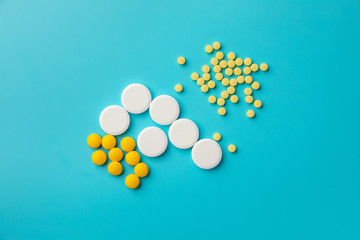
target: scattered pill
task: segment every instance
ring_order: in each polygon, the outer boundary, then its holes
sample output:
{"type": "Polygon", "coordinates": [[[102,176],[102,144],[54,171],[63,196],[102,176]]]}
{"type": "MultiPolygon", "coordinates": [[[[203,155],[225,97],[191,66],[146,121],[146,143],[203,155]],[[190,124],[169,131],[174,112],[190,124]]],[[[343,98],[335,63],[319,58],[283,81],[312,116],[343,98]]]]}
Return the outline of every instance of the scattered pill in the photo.
{"type": "Polygon", "coordinates": [[[245,78],[245,82],[248,84],[252,83],[253,79],[251,76],[246,76],[245,78]]]}
{"type": "Polygon", "coordinates": [[[249,118],[253,118],[255,116],[255,112],[253,110],[249,110],[247,111],[247,115],[249,118]]]}
{"type": "Polygon", "coordinates": [[[135,114],[139,114],[144,112],[149,108],[152,98],[151,94],[148,88],[141,84],[136,84],[138,83],[134,84],[131,84],[126,87],[123,91],[121,95],[121,99],[122,105],[128,112],[135,114]]]}
{"type": "Polygon", "coordinates": [[[115,147],[116,143],[116,140],[114,136],[110,135],[105,135],[102,139],[102,145],[105,149],[109,150],[115,147]]]}
{"type": "Polygon", "coordinates": [[[223,78],[222,81],[221,81],[223,86],[228,86],[230,82],[228,79],[229,78],[223,78]]]}
{"type": "Polygon", "coordinates": [[[250,67],[245,67],[243,70],[243,72],[244,74],[248,75],[252,72],[251,71],[250,67]]]}
{"type": "Polygon", "coordinates": [[[267,71],[268,69],[268,65],[266,63],[262,63],[260,66],[260,69],[263,71],[267,71]]]}
{"type": "Polygon", "coordinates": [[[191,74],[191,79],[195,81],[198,80],[199,76],[199,74],[195,72],[191,74]]]}
{"type": "Polygon", "coordinates": [[[252,89],[248,87],[244,89],[245,96],[246,95],[251,95],[252,93],[252,89]]]}
{"type": "Polygon", "coordinates": [[[234,52],[230,52],[229,54],[228,52],[228,59],[232,60],[236,58],[234,57],[236,57],[234,52]]]}
{"type": "Polygon", "coordinates": [[[183,90],[183,86],[181,84],[177,84],[176,86],[175,84],[175,91],[178,92],[182,92],[183,90]]]}
{"type": "Polygon", "coordinates": [[[225,100],[223,98],[219,98],[217,99],[217,103],[219,106],[223,106],[225,104],[225,100]]]}
{"type": "Polygon", "coordinates": [[[230,85],[235,87],[235,86],[238,84],[237,79],[233,78],[231,79],[230,80],[230,85]]]}
{"type": "Polygon", "coordinates": [[[99,120],[100,124],[101,127],[104,132],[110,135],[119,135],[126,131],[128,129],[130,122],[130,118],[128,113],[123,107],[116,105],[112,105],[107,107],[101,112],[99,120]]]}
{"type": "Polygon", "coordinates": [[[208,101],[211,103],[215,103],[216,101],[216,97],[212,95],[213,96],[209,96],[208,101]]]}
{"type": "Polygon", "coordinates": [[[252,83],[252,87],[254,90],[258,90],[260,87],[260,86],[259,82],[256,82],[256,81],[252,83]]]}
{"type": "Polygon", "coordinates": [[[217,166],[220,162],[222,158],[222,151],[220,145],[215,141],[211,139],[202,139],[197,142],[192,149],[191,154],[192,158],[194,162],[199,168],[206,169],[211,169],[217,166]]]}
{"type": "Polygon", "coordinates": [[[126,177],[125,182],[126,186],[132,189],[134,189],[138,187],[140,183],[139,177],[134,174],[130,174],[126,177]]]}
{"type": "Polygon", "coordinates": [[[234,69],[234,74],[238,76],[242,73],[242,72],[241,68],[237,67],[234,69]]]}
{"type": "Polygon", "coordinates": [[[216,54],[216,58],[220,60],[223,59],[224,55],[222,52],[217,52],[216,54]]]}
{"type": "Polygon", "coordinates": [[[121,164],[122,163],[116,162],[111,162],[108,166],[108,172],[112,175],[117,176],[121,174],[123,170],[123,168],[121,164]]]}
{"type": "Polygon", "coordinates": [[[207,85],[209,85],[207,86],[211,89],[215,88],[216,84],[214,81],[210,80],[207,85]]]}
{"type": "Polygon", "coordinates": [[[250,104],[251,103],[253,102],[253,97],[251,96],[246,96],[245,99],[246,102],[250,104]]]}
{"type": "Polygon", "coordinates": [[[107,157],[105,152],[101,150],[95,150],[97,151],[93,152],[92,157],[92,161],[97,165],[103,165],[106,161],[107,157]]]}
{"type": "Polygon", "coordinates": [[[229,94],[234,94],[235,92],[235,88],[233,86],[229,86],[227,90],[229,94]]]}
{"type": "Polygon", "coordinates": [[[203,78],[199,78],[197,81],[197,84],[200,86],[202,86],[204,83],[205,82],[203,78]]]}
{"type": "Polygon", "coordinates": [[[172,97],[168,95],[160,95],[154,99],[150,105],[149,111],[150,115],[154,122],[155,122],[161,125],[168,125],[175,121],[178,117],[180,112],[180,108],[178,103],[175,98],[172,97]]]}
{"type": "Polygon", "coordinates": [[[233,69],[232,68],[228,68],[225,70],[225,74],[228,76],[231,76],[233,73],[233,69]]]}
{"type": "Polygon", "coordinates": [[[240,84],[244,83],[244,77],[242,76],[238,76],[237,78],[237,82],[240,84]]]}
{"type": "Polygon", "coordinates": [[[220,133],[216,133],[213,135],[213,139],[216,141],[220,141],[221,139],[221,134],[220,133]]]}
{"type": "Polygon", "coordinates": [[[120,145],[122,149],[123,150],[127,152],[129,152],[134,150],[136,145],[135,140],[131,137],[125,137],[121,140],[120,145]]]}
{"type": "Polygon", "coordinates": [[[240,66],[244,63],[243,62],[242,58],[236,58],[235,63],[236,66],[240,66]]]}
{"type": "Polygon", "coordinates": [[[230,101],[233,103],[237,103],[238,101],[238,96],[234,95],[233,94],[230,98],[230,101]]]}
{"type": "Polygon", "coordinates": [[[184,65],[186,61],[184,57],[179,57],[178,60],[178,64],[183,65],[184,65]]]}
{"type": "Polygon", "coordinates": [[[223,74],[222,73],[218,73],[215,75],[215,79],[220,81],[221,80],[223,79],[223,74]]]}
{"type": "Polygon", "coordinates": [[[143,155],[150,157],[156,157],[160,155],[166,150],[168,143],[167,136],[164,131],[157,127],[148,127],[144,129],[143,129],[138,136],[137,140],[138,148],[143,155]]]}
{"type": "Polygon", "coordinates": [[[134,166],[140,162],[140,158],[141,158],[139,153],[135,151],[131,151],[126,154],[125,159],[128,164],[132,166],[134,166]]]}
{"type": "Polygon", "coordinates": [[[236,151],[236,146],[232,144],[228,146],[229,153],[230,152],[232,153],[236,151]]]}
{"type": "Polygon", "coordinates": [[[262,102],[260,100],[256,100],[254,101],[254,105],[256,108],[260,108],[262,106],[262,102]]]}
{"type": "Polygon", "coordinates": [[[226,113],[226,109],[224,107],[220,107],[218,110],[218,113],[221,115],[225,115],[226,113]]]}
{"type": "Polygon", "coordinates": [[[224,60],[220,61],[220,64],[218,64],[222,67],[220,68],[225,68],[229,65],[228,64],[226,60],[224,60]]]}
{"type": "Polygon", "coordinates": [[[149,167],[144,163],[139,163],[135,166],[134,171],[134,173],[139,177],[144,177],[148,175],[149,171],[149,167]]]}
{"type": "Polygon", "coordinates": [[[123,151],[119,148],[113,148],[109,151],[108,156],[109,154],[109,158],[111,161],[115,161],[117,162],[122,160],[123,156],[123,151]]]}
{"type": "Polygon", "coordinates": [[[202,85],[201,87],[201,91],[205,93],[208,92],[209,89],[208,85],[202,85]]]}
{"type": "Polygon", "coordinates": [[[227,99],[229,97],[229,93],[227,91],[223,91],[221,92],[221,96],[223,99],[227,99]]]}
{"type": "Polygon", "coordinates": [[[204,65],[202,68],[202,70],[204,73],[208,73],[210,71],[210,67],[208,65],[204,65]]]}
{"type": "Polygon", "coordinates": [[[192,120],[184,118],[176,120],[173,124],[172,122],[171,126],[170,126],[168,134],[170,142],[176,147],[180,149],[187,149],[193,146],[197,141],[199,137],[199,131],[197,126],[192,120]]]}
{"type": "Polygon", "coordinates": [[[92,148],[98,148],[101,144],[102,139],[101,139],[100,135],[94,133],[94,134],[89,135],[89,137],[87,139],[87,144],[92,148]]]}
{"type": "Polygon", "coordinates": [[[221,66],[219,65],[215,65],[213,68],[214,72],[219,73],[220,73],[221,70],[221,66]]]}
{"type": "Polygon", "coordinates": [[[215,50],[219,50],[221,48],[221,44],[219,42],[215,42],[213,43],[213,47],[215,50]]]}
{"type": "Polygon", "coordinates": [[[258,71],[259,67],[256,63],[255,63],[250,66],[252,67],[250,67],[253,72],[254,72],[258,71]]]}
{"type": "Polygon", "coordinates": [[[233,60],[229,60],[228,63],[228,67],[233,68],[235,67],[235,61],[233,60]]]}
{"type": "Polygon", "coordinates": [[[253,61],[249,58],[245,58],[244,60],[244,64],[248,66],[250,66],[252,62],[253,61]]]}
{"type": "Polygon", "coordinates": [[[212,53],[213,51],[213,47],[211,45],[207,45],[205,48],[205,51],[208,53],[212,53]]]}
{"type": "Polygon", "coordinates": [[[216,65],[219,63],[218,59],[214,57],[210,60],[210,63],[215,66],[216,65]]]}
{"type": "Polygon", "coordinates": [[[206,81],[210,80],[210,76],[211,77],[209,73],[204,73],[202,77],[205,81],[206,81]]]}

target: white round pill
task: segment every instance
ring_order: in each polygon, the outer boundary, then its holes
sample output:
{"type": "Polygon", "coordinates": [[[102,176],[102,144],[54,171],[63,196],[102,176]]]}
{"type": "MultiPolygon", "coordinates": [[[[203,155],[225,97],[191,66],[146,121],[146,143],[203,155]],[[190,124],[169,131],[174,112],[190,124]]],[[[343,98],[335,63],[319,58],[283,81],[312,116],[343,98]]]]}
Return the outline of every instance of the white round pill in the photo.
{"type": "Polygon", "coordinates": [[[100,124],[101,127],[104,132],[110,135],[119,135],[126,131],[128,129],[130,122],[130,118],[128,113],[123,107],[116,105],[112,105],[107,107],[101,112],[99,120],[100,124]]]}
{"type": "Polygon", "coordinates": [[[202,139],[197,142],[192,149],[191,155],[194,162],[197,166],[203,169],[209,169],[213,168],[217,166],[221,160],[222,156],[222,151],[220,145],[215,141],[211,139],[202,139]]]}
{"type": "Polygon", "coordinates": [[[139,114],[145,112],[149,107],[152,99],[151,94],[148,88],[145,86],[141,84],[135,83],[136,84],[131,84],[126,87],[123,91],[121,95],[121,101],[124,108],[129,112],[135,114],[139,114]]]}
{"type": "Polygon", "coordinates": [[[167,137],[164,131],[157,127],[148,127],[144,129],[143,129],[138,136],[137,140],[137,144],[140,151],[140,152],[146,156],[151,157],[156,157],[160,155],[166,150],[168,143],[167,137]]]}
{"type": "Polygon", "coordinates": [[[184,119],[179,119],[172,123],[169,129],[169,139],[172,144],[176,147],[182,149],[186,149],[191,147],[197,142],[199,135],[199,131],[197,125],[191,120],[183,118],[184,119]]]}
{"type": "Polygon", "coordinates": [[[180,108],[178,102],[172,97],[168,95],[160,95],[153,100],[150,105],[150,109],[149,110],[151,118],[157,123],[161,125],[168,125],[174,122],[178,117],[180,112],[180,108]]]}

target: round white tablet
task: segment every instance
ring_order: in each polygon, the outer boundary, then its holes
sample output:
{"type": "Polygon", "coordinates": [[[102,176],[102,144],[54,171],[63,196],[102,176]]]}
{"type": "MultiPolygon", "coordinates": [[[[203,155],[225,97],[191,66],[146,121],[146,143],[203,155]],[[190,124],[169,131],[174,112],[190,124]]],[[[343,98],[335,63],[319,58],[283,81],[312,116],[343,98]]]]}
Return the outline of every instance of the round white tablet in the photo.
{"type": "Polygon", "coordinates": [[[180,112],[180,108],[178,102],[172,97],[168,95],[160,95],[153,100],[150,105],[150,109],[149,110],[151,118],[157,123],[161,125],[168,125],[174,122],[178,117],[180,112]]]}
{"type": "Polygon", "coordinates": [[[101,112],[99,120],[100,124],[101,127],[104,132],[110,135],[119,135],[126,131],[128,129],[130,122],[130,118],[128,113],[123,107],[116,105],[112,105],[107,107],[101,112]]]}
{"type": "Polygon", "coordinates": [[[137,140],[137,144],[139,149],[145,156],[152,157],[156,157],[160,155],[166,150],[168,143],[167,137],[163,130],[157,127],[148,127],[144,129],[143,129],[138,136],[137,140]]]}
{"type": "Polygon", "coordinates": [[[182,149],[186,149],[192,147],[197,141],[199,137],[199,131],[197,125],[191,120],[183,118],[184,119],[179,119],[172,123],[169,129],[169,138],[172,144],[176,147],[182,149]]]}
{"type": "Polygon", "coordinates": [[[215,141],[211,139],[202,139],[197,142],[192,149],[191,155],[194,162],[197,166],[203,169],[209,169],[213,168],[217,166],[221,160],[222,156],[222,151],[220,145],[215,141]]]}
{"type": "Polygon", "coordinates": [[[152,99],[151,94],[148,88],[145,86],[141,84],[135,83],[136,84],[131,84],[126,87],[123,91],[121,95],[121,101],[124,108],[129,112],[135,114],[139,114],[145,112],[149,107],[152,99]]]}

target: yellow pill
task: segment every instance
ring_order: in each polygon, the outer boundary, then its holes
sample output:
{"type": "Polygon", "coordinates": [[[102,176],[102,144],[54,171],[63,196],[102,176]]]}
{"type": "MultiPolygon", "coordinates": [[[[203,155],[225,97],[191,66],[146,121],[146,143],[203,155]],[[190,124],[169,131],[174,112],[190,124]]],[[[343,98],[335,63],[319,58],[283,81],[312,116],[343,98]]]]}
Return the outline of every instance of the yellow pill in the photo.
{"type": "Polygon", "coordinates": [[[249,118],[253,118],[255,116],[255,112],[253,110],[249,110],[247,111],[247,115],[249,118]]]}
{"type": "Polygon", "coordinates": [[[121,140],[120,145],[122,149],[123,150],[127,152],[130,152],[134,150],[136,145],[135,140],[133,138],[129,137],[125,137],[121,140]]]}
{"type": "Polygon", "coordinates": [[[223,78],[222,83],[222,85],[227,86],[228,86],[230,82],[229,81],[227,78],[223,78]]]}
{"type": "Polygon", "coordinates": [[[235,67],[235,61],[233,60],[229,60],[228,63],[228,67],[233,68],[235,67]]]}
{"type": "Polygon", "coordinates": [[[195,81],[198,80],[199,76],[199,74],[195,72],[191,74],[191,79],[195,81]]]}
{"type": "Polygon", "coordinates": [[[225,68],[229,65],[228,64],[226,60],[224,60],[220,61],[220,64],[218,64],[222,67],[220,68],[225,68]]]}
{"type": "Polygon", "coordinates": [[[260,100],[256,100],[254,101],[254,105],[256,108],[260,108],[262,106],[262,102],[260,100]]]}
{"type": "Polygon", "coordinates": [[[226,109],[224,107],[220,107],[218,110],[218,113],[221,115],[225,115],[226,113],[226,109]]]}
{"type": "Polygon", "coordinates": [[[228,148],[229,152],[234,153],[236,150],[236,146],[232,144],[228,146],[228,148]]]}
{"type": "Polygon", "coordinates": [[[213,104],[214,103],[216,102],[216,97],[212,95],[213,96],[209,96],[208,101],[213,104]]]}
{"type": "Polygon", "coordinates": [[[134,189],[138,187],[140,182],[139,177],[134,174],[130,174],[126,177],[125,182],[126,186],[132,189],[134,189]]]}
{"type": "Polygon", "coordinates": [[[206,81],[210,80],[210,76],[211,77],[209,73],[204,73],[202,77],[205,81],[206,81]]]}
{"type": "Polygon", "coordinates": [[[144,177],[148,175],[149,171],[149,170],[148,166],[144,163],[139,163],[135,166],[134,170],[135,174],[139,177],[144,177]]]}
{"type": "Polygon", "coordinates": [[[233,78],[230,80],[230,85],[232,86],[236,86],[238,84],[237,79],[233,78]]]}
{"type": "Polygon", "coordinates": [[[254,63],[255,64],[250,65],[252,66],[250,67],[253,72],[254,72],[258,71],[259,67],[258,65],[254,63]]]}
{"type": "Polygon", "coordinates": [[[95,150],[97,151],[93,152],[92,157],[92,161],[97,165],[103,165],[106,161],[107,157],[105,152],[101,150],[95,150]]]}
{"type": "Polygon", "coordinates": [[[122,165],[120,164],[122,163],[116,162],[111,162],[108,166],[108,170],[110,174],[116,176],[121,174],[123,169],[122,165]]]}
{"type": "Polygon", "coordinates": [[[244,60],[244,64],[248,66],[250,66],[252,64],[252,60],[249,58],[245,58],[244,60]]]}
{"type": "Polygon", "coordinates": [[[235,59],[235,57],[236,57],[234,52],[230,52],[229,54],[228,52],[228,59],[232,59],[231,60],[235,59]]]}
{"type": "Polygon", "coordinates": [[[244,83],[244,77],[242,76],[238,76],[237,78],[237,82],[240,84],[244,83]]]}
{"type": "Polygon", "coordinates": [[[238,76],[242,73],[242,72],[241,68],[237,67],[234,69],[234,74],[238,76]]]}
{"type": "Polygon", "coordinates": [[[204,73],[208,73],[210,71],[210,67],[208,65],[204,65],[202,68],[202,70],[204,73]]]}
{"type": "Polygon", "coordinates": [[[235,88],[233,86],[229,86],[227,90],[229,94],[234,94],[235,92],[235,88]]]}
{"type": "Polygon", "coordinates": [[[245,78],[245,82],[249,84],[252,83],[253,79],[251,76],[246,76],[245,78]]]}
{"type": "Polygon", "coordinates": [[[215,50],[219,50],[221,48],[221,44],[219,42],[215,42],[213,43],[213,47],[215,50]]]}
{"type": "Polygon", "coordinates": [[[245,67],[243,70],[244,74],[248,75],[252,72],[251,71],[250,67],[245,67]]]}
{"type": "Polygon", "coordinates": [[[246,96],[245,99],[246,102],[250,104],[251,103],[253,102],[253,97],[251,96],[246,96]]]}
{"type": "Polygon", "coordinates": [[[217,52],[216,54],[216,58],[220,60],[223,59],[224,55],[222,52],[217,52]]]}
{"type": "Polygon", "coordinates": [[[229,97],[229,93],[227,91],[223,91],[221,92],[221,96],[223,99],[227,99],[229,97]]]}
{"type": "Polygon", "coordinates": [[[245,96],[246,95],[251,95],[252,93],[252,89],[248,87],[244,89],[245,96]]]}
{"type": "Polygon", "coordinates": [[[105,135],[102,139],[102,145],[105,149],[109,150],[115,147],[116,143],[116,140],[114,136],[110,135],[105,135]]]}
{"type": "Polygon", "coordinates": [[[213,68],[214,72],[219,73],[220,73],[221,70],[221,66],[219,65],[215,65],[213,68]]]}
{"type": "Polygon", "coordinates": [[[233,103],[237,103],[238,101],[238,96],[234,95],[233,94],[230,98],[230,101],[233,103]]]}
{"type": "Polygon", "coordinates": [[[101,139],[100,135],[93,133],[95,134],[90,134],[87,139],[87,144],[92,148],[98,148],[101,144],[102,139],[101,139]]]}
{"type": "Polygon", "coordinates": [[[213,51],[213,47],[211,45],[207,45],[205,48],[205,50],[207,53],[211,53],[213,51]]]}
{"type": "Polygon", "coordinates": [[[223,98],[219,98],[217,101],[217,103],[219,106],[223,106],[225,104],[225,100],[223,98]]]}
{"type": "Polygon", "coordinates": [[[213,80],[210,80],[207,85],[209,85],[207,86],[211,89],[215,88],[216,84],[213,80]]]}
{"type": "Polygon", "coordinates": [[[215,66],[216,65],[220,62],[219,61],[218,59],[214,57],[214,58],[211,59],[210,63],[215,66]]]}
{"type": "Polygon", "coordinates": [[[220,133],[216,133],[213,135],[213,139],[217,141],[220,141],[221,139],[221,134],[220,133]]]}
{"type": "Polygon", "coordinates": [[[267,71],[268,69],[268,65],[266,63],[262,63],[260,66],[260,69],[263,71],[267,71]]]}
{"type": "Polygon", "coordinates": [[[228,68],[225,70],[225,74],[228,76],[231,76],[233,73],[233,69],[232,68],[228,68]]]}
{"type": "Polygon", "coordinates": [[[222,73],[218,73],[215,75],[215,79],[220,81],[221,80],[223,79],[223,74],[222,73]]]}
{"type": "Polygon", "coordinates": [[[209,88],[207,85],[202,85],[201,87],[201,91],[204,92],[208,92],[209,88]]]}
{"type": "Polygon", "coordinates": [[[181,84],[177,84],[176,86],[175,84],[175,91],[178,92],[182,92],[183,90],[183,86],[181,84]]]}
{"type": "Polygon", "coordinates": [[[131,151],[127,153],[125,157],[126,162],[130,165],[134,166],[140,162],[140,154],[138,152],[134,151],[131,151]]]}
{"type": "Polygon", "coordinates": [[[115,162],[121,161],[123,157],[123,153],[121,149],[119,148],[114,148],[110,150],[108,154],[109,155],[109,159],[112,161],[117,161],[115,162]]]}
{"type": "Polygon", "coordinates": [[[260,84],[259,83],[255,81],[255,82],[252,83],[252,87],[254,90],[258,90],[260,88],[260,84]]]}
{"type": "Polygon", "coordinates": [[[201,86],[204,84],[204,79],[203,78],[199,78],[197,81],[197,83],[200,87],[201,86]]]}
{"type": "Polygon", "coordinates": [[[186,61],[184,57],[179,57],[178,60],[178,64],[183,65],[184,65],[186,61]]]}
{"type": "Polygon", "coordinates": [[[244,63],[243,62],[242,58],[237,58],[235,61],[236,66],[240,66],[244,63]]]}

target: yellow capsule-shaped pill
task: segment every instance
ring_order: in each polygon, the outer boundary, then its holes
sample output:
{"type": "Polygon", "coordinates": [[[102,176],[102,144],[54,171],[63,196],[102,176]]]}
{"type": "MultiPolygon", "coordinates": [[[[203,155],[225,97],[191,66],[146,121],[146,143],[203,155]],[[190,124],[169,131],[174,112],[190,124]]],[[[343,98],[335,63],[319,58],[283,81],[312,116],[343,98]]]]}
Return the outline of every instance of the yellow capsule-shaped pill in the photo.
{"type": "Polygon", "coordinates": [[[215,66],[216,65],[220,62],[219,61],[218,59],[214,57],[214,59],[213,57],[210,61],[211,64],[215,66]]]}
{"type": "Polygon", "coordinates": [[[232,68],[228,68],[225,70],[225,74],[228,76],[231,76],[233,73],[233,69],[232,68]]]}
{"type": "Polygon", "coordinates": [[[238,101],[238,96],[234,95],[233,94],[230,98],[230,101],[233,103],[237,103],[238,101]]]}
{"type": "Polygon", "coordinates": [[[220,60],[223,59],[224,55],[222,52],[217,52],[216,54],[216,58],[220,60]]]}
{"type": "Polygon", "coordinates": [[[219,50],[221,48],[221,44],[219,42],[215,42],[213,43],[213,47],[215,50],[219,50]]]}
{"type": "Polygon", "coordinates": [[[259,66],[255,63],[250,66],[250,67],[252,71],[253,72],[254,72],[258,71],[259,67],[259,66]]]}
{"type": "Polygon", "coordinates": [[[137,175],[133,174],[130,174],[126,177],[125,182],[126,186],[132,189],[134,189],[138,187],[140,183],[139,177],[137,175]]]}
{"type": "Polygon", "coordinates": [[[249,110],[247,111],[247,115],[249,118],[253,118],[255,116],[255,112],[253,110],[249,110]]]}
{"type": "Polygon", "coordinates": [[[249,66],[253,63],[252,62],[251,58],[245,58],[244,60],[244,64],[248,66],[249,66]]]}
{"type": "Polygon", "coordinates": [[[217,101],[217,103],[219,106],[223,106],[225,104],[225,100],[223,98],[219,98],[217,101]]]}
{"type": "Polygon", "coordinates": [[[204,73],[208,73],[210,71],[210,67],[208,65],[204,65],[202,68],[202,70],[204,73]]]}
{"type": "Polygon", "coordinates": [[[245,99],[246,102],[250,104],[251,103],[253,102],[253,97],[251,96],[246,96],[245,99]]]}
{"type": "Polygon", "coordinates": [[[207,85],[209,85],[207,86],[211,89],[215,88],[216,84],[214,81],[210,80],[207,85]]]}
{"type": "Polygon", "coordinates": [[[228,59],[232,59],[231,60],[235,59],[236,56],[234,52],[230,52],[229,54],[228,52],[228,59]]]}
{"type": "Polygon", "coordinates": [[[191,79],[195,81],[198,80],[199,76],[199,74],[195,72],[191,74],[191,79]]]}
{"type": "Polygon", "coordinates": [[[208,92],[209,88],[208,86],[204,84],[204,85],[201,86],[201,91],[205,93],[208,92]]]}
{"type": "Polygon", "coordinates": [[[182,56],[178,58],[178,64],[183,65],[184,65],[186,61],[184,57],[183,58],[182,56]]]}
{"type": "Polygon", "coordinates": [[[222,67],[220,68],[225,68],[229,65],[228,64],[226,60],[224,60],[220,61],[220,64],[218,64],[222,67]]]}
{"type": "Polygon", "coordinates": [[[234,94],[235,92],[235,88],[233,86],[229,86],[227,90],[229,94],[234,94]]]}
{"type": "Polygon", "coordinates": [[[126,162],[130,165],[134,166],[140,162],[140,154],[138,152],[134,151],[131,151],[127,153],[125,157],[126,162]]]}
{"type": "Polygon", "coordinates": [[[223,78],[222,81],[221,81],[223,86],[228,86],[230,82],[227,78],[223,78]]]}
{"type": "Polygon", "coordinates": [[[228,63],[228,67],[233,68],[235,67],[235,61],[233,60],[229,60],[228,63]]]}
{"type": "Polygon", "coordinates": [[[208,101],[213,104],[214,103],[216,102],[216,97],[212,95],[213,96],[209,96],[208,101]]]}
{"type": "Polygon", "coordinates": [[[213,47],[211,45],[207,45],[205,48],[205,50],[208,54],[209,53],[213,52],[213,47]]]}
{"type": "Polygon", "coordinates": [[[108,172],[112,175],[116,176],[121,174],[123,170],[123,168],[121,164],[122,163],[116,162],[111,162],[108,166],[108,172]]]}
{"type": "Polygon", "coordinates": [[[238,84],[237,79],[233,78],[231,79],[230,80],[230,85],[235,87],[235,86],[238,84]]]}
{"type": "Polygon", "coordinates": [[[210,80],[210,76],[211,77],[209,73],[204,73],[202,77],[205,81],[206,81],[210,80]]]}
{"type": "Polygon", "coordinates": [[[92,159],[93,163],[95,163],[97,165],[102,165],[106,162],[107,158],[107,156],[105,152],[101,150],[96,150],[92,155],[92,159]]]}
{"type": "Polygon", "coordinates": [[[114,136],[110,135],[105,135],[102,139],[102,145],[105,149],[109,150],[115,147],[116,143],[116,140],[114,136]]]}
{"type": "Polygon", "coordinates": [[[243,62],[242,58],[236,58],[235,63],[236,66],[240,66],[244,63],[243,62]]]}
{"type": "Polygon", "coordinates": [[[242,72],[241,68],[237,67],[234,69],[234,74],[238,76],[242,73],[242,72]]]}
{"type": "Polygon", "coordinates": [[[251,71],[250,67],[245,67],[243,70],[243,72],[244,74],[248,75],[252,72],[251,71]]]}
{"type": "Polygon", "coordinates": [[[221,92],[221,96],[223,99],[227,99],[229,97],[229,93],[227,91],[223,91],[221,92]]]}
{"type": "Polygon", "coordinates": [[[144,177],[148,175],[149,171],[149,170],[148,166],[144,163],[139,163],[135,166],[134,170],[135,174],[139,177],[144,177]]]}
{"type": "Polygon", "coordinates": [[[94,134],[89,135],[87,139],[87,144],[92,148],[98,148],[101,144],[102,140],[100,136],[100,135],[94,133],[94,134]]]}
{"type": "Polygon", "coordinates": [[[226,113],[226,109],[224,107],[220,107],[218,110],[218,113],[221,115],[225,115],[226,113]]]}
{"type": "Polygon", "coordinates": [[[201,86],[204,84],[204,79],[203,78],[199,78],[197,81],[197,83],[200,87],[201,86]]]}
{"type": "Polygon", "coordinates": [[[233,144],[229,145],[228,148],[229,152],[234,153],[236,150],[236,146],[233,144]]]}
{"type": "Polygon", "coordinates": [[[244,89],[245,96],[246,95],[251,95],[252,93],[252,89],[248,87],[244,89]]]}
{"type": "Polygon", "coordinates": [[[129,152],[134,150],[136,145],[135,140],[133,138],[129,137],[125,137],[121,140],[120,145],[121,147],[124,151],[129,152]]]}
{"type": "Polygon", "coordinates": [[[256,100],[254,101],[254,105],[256,108],[260,108],[262,106],[262,102],[260,100],[256,100]]]}
{"type": "Polygon", "coordinates": [[[220,81],[221,80],[223,79],[223,74],[222,73],[218,73],[215,75],[215,79],[220,81]]]}
{"type": "Polygon", "coordinates": [[[267,71],[268,69],[268,65],[266,63],[262,63],[260,66],[260,69],[263,71],[267,71]]]}
{"type": "Polygon", "coordinates": [[[237,78],[237,82],[240,84],[244,83],[244,77],[242,76],[238,76],[237,78]]]}
{"type": "Polygon", "coordinates": [[[123,156],[123,151],[119,148],[113,148],[109,151],[108,156],[109,154],[109,159],[112,161],[117,161],[117,162],[122,160],[123,156]]]}
{"type": "Polygon", "coordinates": [[[216,65],[213,67],[213,71],[217,73],[220,73],[221,69],[221,66],[220,65],[216,65]]]}
{"type": "Polygon", "coordinates": [[[251,76],[246,76],[245,78],[245,82],[248,84],[252,83],[253,79],[251,76]]]}
{"type": "Polygon", "coordinates": [[[258,90],[260,87],[260,83],[255,81],[255,82],[252,83],[252,87],[254,90],[258,90]]]}
{"type": "Polygon", "coordinates": [[[177,84],[176,86],[175,84],[175,91],[178,92],[182,92],[183,90],[183,86],[181,84],[177,84]]]}
{"type": "Polygon", "coordinates": [[[220,141],[221,139],[221,134],[220,133],[216,133],[213,135],[213,139],[216,141],[220,141]]]}

